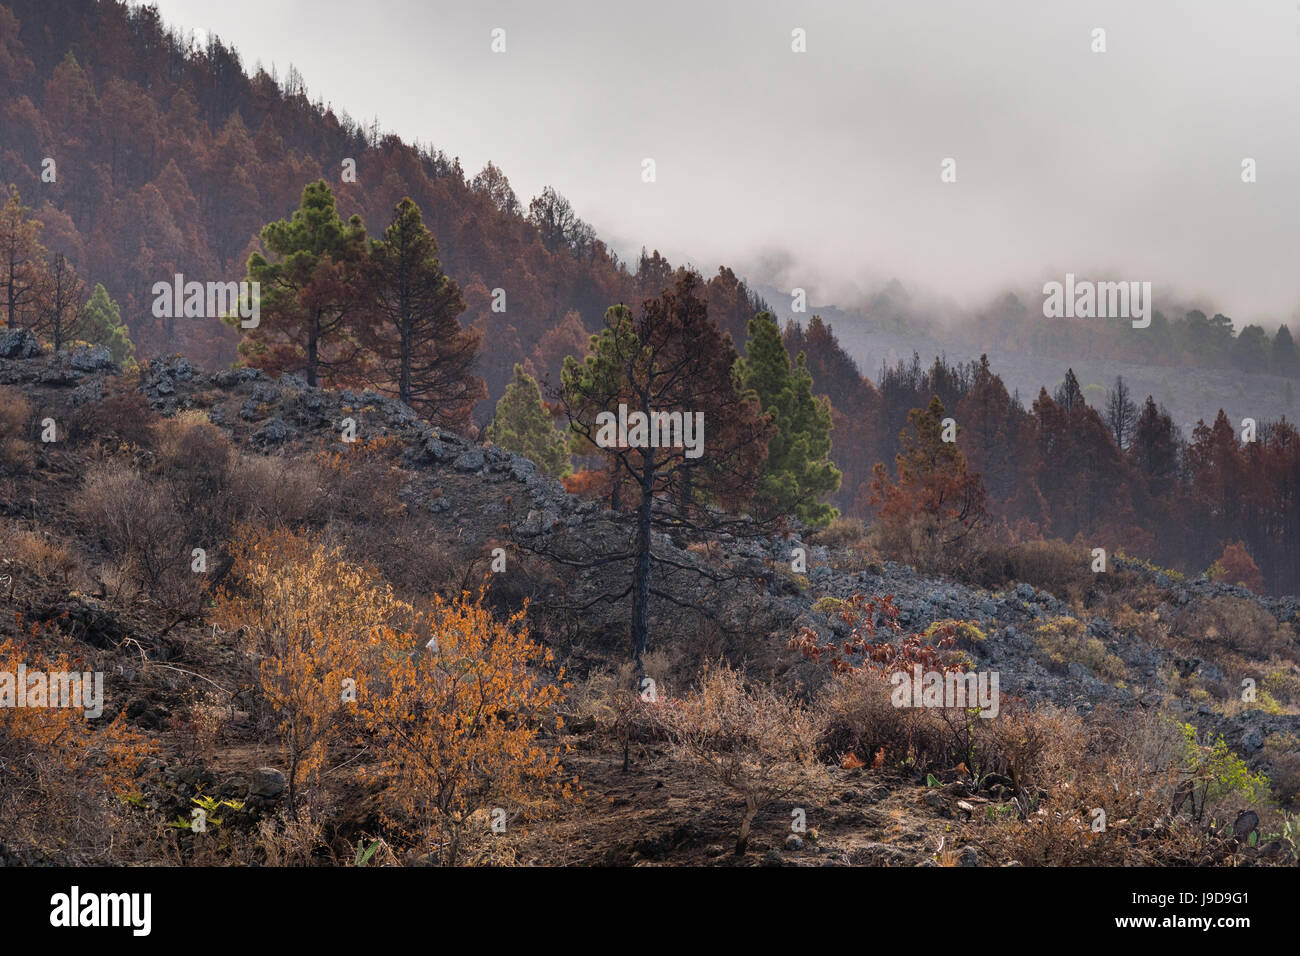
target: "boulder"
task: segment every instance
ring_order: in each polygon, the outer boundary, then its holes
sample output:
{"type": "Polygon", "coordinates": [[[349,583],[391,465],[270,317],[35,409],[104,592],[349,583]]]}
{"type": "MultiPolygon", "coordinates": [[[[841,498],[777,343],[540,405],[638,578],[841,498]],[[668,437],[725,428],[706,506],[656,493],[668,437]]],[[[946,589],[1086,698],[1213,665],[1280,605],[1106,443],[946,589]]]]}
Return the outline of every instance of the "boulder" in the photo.
{"type": "Polygon", "coordinates": [[[279,418],[274,418],[267,421],[254,435],[255,440],[267,445],[278,444],[282,443],[291,433],[289,427],[279,418]]]}
{"type": "Polygon", "coordinates": [[[67,356],[68,363],[72,369],[83,372],[103,371],[111,369],[114,364],[109,349],[101,344],[93,346],[81,346],[69,352],[61,353],[67,356]]]}
{"type": "Polygon", "coordinates": [[[6,328],[0,331],[0,358],[13,359],[25,359],[37,357],[42,353],[42,347],[37,337],[30,330],[21,328],[15,329],[6,328]]]}
{"type": "Polygon", "coordinates": [[[274,768],[262,767],[255,770],[252,775],[247,796],[264,800],[274,800],[281,796],[287,788],[286,778],[282,772],[274,768]]]}
{"type": "Polygon", "coordinates": [[[485,461],[484,451],[480,448],[471,448],[455,459],[453,466],[457,471],[468,472],[478,472],[484,467],[485,461]]]}

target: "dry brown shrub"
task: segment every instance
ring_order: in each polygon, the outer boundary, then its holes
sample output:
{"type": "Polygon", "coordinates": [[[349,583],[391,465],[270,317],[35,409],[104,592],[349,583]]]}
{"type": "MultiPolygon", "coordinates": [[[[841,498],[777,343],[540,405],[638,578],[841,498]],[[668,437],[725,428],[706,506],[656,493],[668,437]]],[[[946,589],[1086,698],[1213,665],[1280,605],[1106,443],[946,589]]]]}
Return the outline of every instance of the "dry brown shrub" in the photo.
{"type": "Polygon", "coordinates": [[[985,841],[1025,865],[1191,865],[1205,862],[1207,839],[1205,830],[1170,811],[1180,782],[1187,780],[1184,763],[1187,751],[1178,723],[1153,712],[1101,710],[1087,726],[1069,716],[1063,733],[1046,726],[1051,762],[1027,801],[1017,799],[1017,815],[991,818],[985,841]]]}
{"type": "Polygon", "coordinates": [[[230,710],[226,696],[206,691],[195,691],[187,704],[169,719],[168,726],[179,745],[183,761],[190,764],[195,763],[210,764],[215,759],[217,746],[229,718],[230,710]]]}
{"type": "Polygon", "coordinates": [[[228,437],[200,411],[186,411],[155,425],[156,457],[155,473],[157,482],[166,492],[173,509],[183,518],[188,535],[196,547],[203,547],[215,553],[226,540],[238,515],[238,497],[233,493],[237,457],[228,437]]]}
{"type": "Polygon", "coordinates": [[[810,543],[827,546],[832,549],[853,548],[866,549],[867,529],[860,518],[842,517],[833,520],[826,527],[816,531],[807,537],[810,543]]]}
{"type": "Polygon", "coordinates": [[[30,470],[34,462],[31,427],[34,408],[28,399],[17,389],[10,387],[0,387],[0,471],[20,475],[30,470]]]}
{"type": "Polygon", "coordinates": [[[454,593],[481,583],[490,566],[490,552],[455,537],[426,517],[416,514],[397,521],[384,519],[343,521],[342,517],[332,520],[321,536],[326,542],[343,547],[352,560],[373,567],[403,594],[426,596],[432,593],[454,593]],[[394,547],[394,540],[400,534],[401,547],[394,547]]]}
{"type": "Polygon", "coordinates": [[[145,448],[152,440],[153,430],[158,417],[143,394],[133,387],[109,392],[96,407],[94,418],[95,426],[102,436],[111,436],[121,442],[145,448]]]}
{"type": "Polygon", "coordinates": [[[1219,664],[1225,671],[1237,669],[1242,658],[1252,661],[1264,661],[1276,657],[1292,661],[1300,661],[1300,652],[1294,632],[1250,599],[1224,596],[1211,598],[1197,603],[1173,622],[1171,637],[1181,649],[1219,664]]]}
{"type": "Polygon", "coordinates": [[[326,499],[333,513],[360,522],[380,521],[402,515],[406,507],[397,497],[407,478],[397,459],[401,445],[396,439],[382,437],[366,441],[360,441],[322,452],[316,458],[323,476],[326,499]]]}
{"type": "Polygon", "coordinates": [[[1085,592],[1096,583],[1096,576],[1091,570],[1091,558],[1087,549],[1055,539],[1020,543],[1011,547],[1006,556],[1010,569],[1009,579],[1030,584],[1068,602],[1081,600],[1085,592]]]}
{"type": "Polygon", "coordinates": [[[1293,807],[1300,803],[1300,740],[1295,733],[1272,734],[1265,740],[1264,754],[1273,793],[1282,806],[1293,807]]]}
{"type": "Polygon", "coordinates": [[[33,407],[30,402],[20,390],[9,386],[0,386],[0,435],[7,436],[21,435],[29,428],[33,412],[33,407]]]}
{"type": "Polygon", "coordinates": [[[264,856],[265,865],[273,867],[302,867],[314,865],[318,854],[325,849],[323,826],[320,822],[307,818],[299,819],[286,814],[280,816],[263,818],[259,823],[256,835],[256,846],[264,856]]]}
{"type": "Polygon", "coordinates": [[[894,706],[889,676],[879,671],[861,669],[836,675],[817,698],[819,755],[825,760],[849,766],[872,766],[901,771],[918,778],[949,775],[955,770],[978,785],[993,773],[1010,779],[1012,793],[1031,794],[1060,784],[1083,754],[1086,742],[1079,718],[1046,704],[1032,707],[1016,699],[1001,698],[996,716],[985,718],[972,709],[950,707],[894,706]]]}
{"type": "Polygon", "coordinates": [[[805,707],[767,685],[747,687],[742,673],[721,662],[706,669],[695,691],[683,698],[664,702],[657,714],[678,758],[697,766],[706,775],[743,798],[744,805],[735,851],[738,856],[745,853],[754,819],[763,808],[774,801],[813,784],[822,770],[814,755],[815,732],[812,715],[805,707]]]}
{"type": "Polygon", "coordinates": [[[861,765],[875,760],[876,754],[883,749],[890,767],[907,761],[920,772],[935,768],[947,769],[959,761],[951,759],[951,744],[945,741],[945,728],[932,708],[894,707],[890,699],[891,686],[886,675],[878,671],[862,669],[836,675],[819,696],[818,749],[823,759],[839,763],[852,755],[861,765]]]}
{"type": "Polygon", "coordinates": [[[567,696],[566,704],[571,714],[592,720],[598,729],[609,729],[614,727],[623,708],[622,699],[628,695],[628,680],[625,676],[621,683],[617,671],[605,667],[590,669],[582,678],[573,678],[567,696]]]}
{"type": "Polygon", "coordinates": [[[1087,740],[1082,720],[1076,715],[1050,704],[1040,704],[1033,707],[1012,700],[996,718],[983,722],[982,750],[994,757],[989,763],[1012,780],[1013,788],[1020,790],[1047,790],[1062,785],[1071,775],[1086,751],[1087,740]]]}
{"type": "Polygon", "coordinates": [[[309,459],[273,456],[241,455],[236,463],[234,480],[239,506],[239,520],[267,528],[280,526],[300,527],[320,519],[325,512],[321,470],[317,463],[309,459]]]}
{"type": "Polygon", "coordinates": [[[48,532],[39,532],[22,529],[10,524],[0,525],[0,550],[8,560],[39,577],[68,582],[81,567],[77,558],[65,545],[48,532]]]}
{"type": "MultiPolygon", "coordinates": [[[[158,486],[123,462],[110,460],[95,465],[89,470],[81,492],[73,504],[73,510],[106,549],[122,580],[146,592],[163,606],[175,610],[194,609],[201,596],[205,576],[191,571],[191,545],[187,540],[187,528],[167,495],[160,492],[158,486]]],[[[101,579],[107,588],[111,582],[101,573],[101,579]]],[[[129,595],[118,593],[115,597],[123,599],[129,595]]]]}
{"type": "Polygon", "coordinates": [[[152,445],[155,426],[160,417],[152,409],[147,398],[135,388],[133,383],[117,378],[105,380],[103,396],[98,400],[74,407],[65,412],[68,440],[79,445],[97,446],[111,453],[123,449],[147,449],[152,445]]]}

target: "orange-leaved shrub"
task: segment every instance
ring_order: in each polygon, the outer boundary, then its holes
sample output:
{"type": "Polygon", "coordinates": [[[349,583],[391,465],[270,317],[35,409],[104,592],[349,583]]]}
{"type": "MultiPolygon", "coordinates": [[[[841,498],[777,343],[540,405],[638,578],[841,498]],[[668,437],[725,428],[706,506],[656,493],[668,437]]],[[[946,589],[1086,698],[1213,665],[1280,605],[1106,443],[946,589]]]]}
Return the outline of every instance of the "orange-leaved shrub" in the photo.
{"type": "Polygon", "coordinates": [[[384,653],[384,666],[366,695],[361,714],[369,742],[379,760],[365,775],[384,787],[383,814],[419,847],[437,846],[439,862],[451,866],[458,860],[471,815],[487,810],[504,823],[504,814],[571,797],[574,791],[561,766],[562,746],[541,735],[544,724],[559,730],[558,706],[563,702],[562,670],[551,679],[543,671],[552,664],[552,653],[530,639],[524,609],[500,622],[484,604],[483,589],[473,599],[467,591],[450,601],[435,597],[416,630],[383,629],[378,637],[384,653]]]}
{"type": "Polygon", "coordinates": [[[235,582],[218,595],[214,620],[223,628],[242,632],[245,649],[257,663],[256,687],[263,701],[273,712],[287,764],[288,795],[291,812],[297,813],[301,785],[315,783],[325,765],[331,744],[340,741],[366,690],[379,652],[381,632],[391,625],[404,626],[411,621],[411,607],[395,598],[391,588],[372,572],[344,560],[340,549],[327,549],[309,537],[282,529],[266,532],[241,527],[232,544],[235,582]]]}
{"type": "Polygon", "coordinates": [[[24,626],[22,640],[0,640],[0,807],[0,831],[9,853],[18,853],[24,862],[106,863],[112,860],[113,835],[125,809],[122,799],[137,791],[136,774],[142,761],[154,751],[151,743],[127,725],[123,712],[111,720],[91,717],[75,700],[53,701],[54,675],[88,674],[86,663],[63,654],[44,654],[35,647],[55,641],[37,625],[24,626]],[[25,706],[20,707],[16,684],[21,666],[29,679],[38,672],[46,679],[28,684],[25,706]],[[38,685],[49,689],[43,700],[33,696],[38,685]],[[49,706],[59,702],[74,706],[49,706]]]}

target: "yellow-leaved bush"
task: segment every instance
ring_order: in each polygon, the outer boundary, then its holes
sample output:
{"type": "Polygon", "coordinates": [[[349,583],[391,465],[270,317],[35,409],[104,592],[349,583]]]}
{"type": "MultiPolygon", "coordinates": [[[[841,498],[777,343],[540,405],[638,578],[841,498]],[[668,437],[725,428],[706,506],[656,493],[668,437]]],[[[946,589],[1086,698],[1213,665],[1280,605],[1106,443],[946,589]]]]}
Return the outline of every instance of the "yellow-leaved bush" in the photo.
{"type": "Polygon", "coordinates": [[[276,716],[287,767],[288,796],[291,810],[296,813],[302,785],[314,784],[325,765],[330,745],[341,739],[375,669],[381,632],[392,626],[408,626],[413,618],[411,606],[395,598],[392,589],[374,572],[344,560],[341,549],[324,547],[304,535],[285,530],[266,532],[242,529],[232,545],[237,582],[217,597],[216,619],[221,627],[242,632],[245,650],[256,660],[258,691],[276,716]]]}
{"type": "Polygon", "coordinates": [[[383,631],[386,665],[362,709],[364,724],[380,759],[367,773],[385,786],[384,816],[424,845],[440,844],[440,863],[455,863],[470,816],[478,810],[501,813],[573,795],[573,783],[564,777],[559,743],[546,744],[540,733],[545,720],[558,730],[562,724],[555,710],[563,700],[562,670],[548,680],[541,669],[552,665],[552,653],[531,640],[522,609],[502,623],[483,604],[485,591],[473,597],[466,591],[450,602],[435,596],[418,632],[383,631]]]}
{"type": "Polygon", "coordinates": [[[543,737],[543,722],[559,730],[558,706],[564,701],[563,671],[552,674],[553,654],[530,638],[524,609],[500,622],[484,604],[485,590],[448,601],[438,597],[419,609],[401,600],[376,572],[345,560],[341,551],[291,531],[260,532],[244,529],[233,543],[235,583],[217,598],[217,622],[243,634],[245,649],[256,659],[258,691],[275,715],[286,761],[291,809],[301,800],[301,788],[319,780],[333,749],[355,742],[364,754],[359,775],[380,790],[383,822],[416,847],[437,847],[441,863],[454,864],[471,816],[477,811],[513,813],[573,795],[573,783],[564,777],[558,736],[543,737]]]}
{"type": "MultiPolygon", "coordinates": [[[[112,720],[87,718],[85,708],[74,706],[16,706],[16,696],[0,709],[0,830],[10,852],[18,852],[22,859],[38,863],[75,845],[78,859],[99,863],[110,856],[114,814],[123,809],[121,801],[137,791],[136,771],[154,749],[147,739],[129,727],[122,711],[112,720]]],[[[22,638],[0,640],[0,669],[13,683],[19,674],[86,674],[86,661],[63,654],[46,654],[36,649],[36,644],[52,644],[58,637],[41,633],[42,625],[22,625],[22,638]]]]}

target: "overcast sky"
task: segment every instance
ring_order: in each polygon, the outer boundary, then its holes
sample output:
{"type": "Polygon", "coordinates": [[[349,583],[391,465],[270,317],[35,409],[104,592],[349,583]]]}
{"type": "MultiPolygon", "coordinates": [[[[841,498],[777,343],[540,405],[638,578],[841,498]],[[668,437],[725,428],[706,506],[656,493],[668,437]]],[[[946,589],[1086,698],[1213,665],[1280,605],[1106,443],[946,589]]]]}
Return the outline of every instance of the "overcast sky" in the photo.
{"type": "Polygon", "coordinates": [[[474,173],[489,159],[502,166],[523,201],[553,183],[621,254],[647,246],[710,271],[723,262],[761,282],[808,288],[811,302],[849,304],[854,294],[896,276],[917,292],[978,302],[1004,288],[1035,289],[1068,271],[1104,279],[1146,280],[1181,297],[1202,296],[1237,320],[1273,324],[1300,315],[1300,7],[1295,0],[986,0],[861,0],[803,3],[774,0],[443,2],[420,0],[158,0],[168,23],[213,31],[238,48],[247,66],[298,67],[311,95],[409,140],[434,143],[474,173]],[[1258,182],[1242,183],[1242,159],[1256,159],[1258,182]],[[957,183],[941,183],[941,162],[956,159],[957,183]],[[505,29],[506,53],[491,52],[492,29],[505,29]],[[807,53],[791,52],[793,29],[805,29],[807,53]],[[657,182],[641,182],[644,158],[655,159],[657,182]],[[1092,53],[1094,28],[1105,29],[1106,53],[1092,53]]]}

